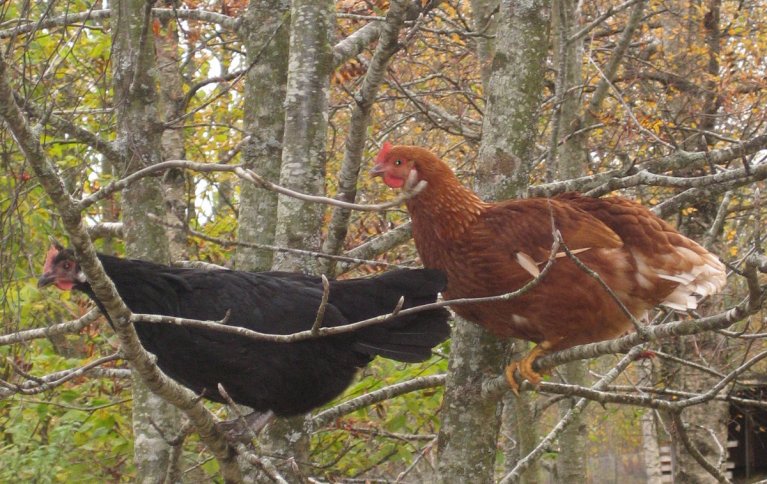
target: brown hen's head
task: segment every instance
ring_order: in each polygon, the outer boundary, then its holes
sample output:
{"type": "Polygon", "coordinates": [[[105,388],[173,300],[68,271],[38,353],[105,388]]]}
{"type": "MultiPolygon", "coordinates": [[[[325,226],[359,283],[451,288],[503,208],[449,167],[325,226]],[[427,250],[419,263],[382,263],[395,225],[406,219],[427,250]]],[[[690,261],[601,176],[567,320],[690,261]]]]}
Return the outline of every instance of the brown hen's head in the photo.
{"type": "Polygon", "coordinates": [[[404,145],[395,146],[386,141],[375,160],[375,165],[369,173],[374,176],[381,176],[385,184],[392,188],[403,188],[408,180],[411,171],[415,171],[415,182],[424,180],[431,185],[437,180],[455,178],[449,166],[431,152],[421,147],[404,145]]]}
{"type": "Polygon", "coordinates": [[[43,273],[38,280],[38,287],[41,288],[53,284],[58,288],[62,290],[71,290],[75,285],[84,284],[87,280],[79,265],[75,259],[72,249],[66,249],[57,242],[52,240],[52,244],[47,254],[44,266],[43,273]]]}

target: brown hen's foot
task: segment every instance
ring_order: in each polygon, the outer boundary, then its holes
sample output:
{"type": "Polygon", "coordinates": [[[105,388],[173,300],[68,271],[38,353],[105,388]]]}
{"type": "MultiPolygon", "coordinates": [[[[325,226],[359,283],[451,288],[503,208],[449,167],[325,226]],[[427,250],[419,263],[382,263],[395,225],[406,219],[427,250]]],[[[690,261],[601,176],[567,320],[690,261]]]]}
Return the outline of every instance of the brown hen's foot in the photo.
{"type": "Polygon", "coordinates": [[[531,384],[535,385],[539,384],[542,380],[541,374],[535,371],[532,366],[535,360],[539,357],[546,355],[551,350],[551,343],[548,341],[544,341],[537,345],[523,358],[508,365],[505,370],[505,377],[513,393],[519,397],[519,385],[514,376],[514,371],[518,369],[522,379],[528,380],[531,384]]]}
{"type": "Polygon", "coordinates": [[[519,388],[520,384],[516,381],[514,373],[518,366],[518,362],[514,361],[505,368],[505,374],[506,380],[511,390],[515,396],[519,397],[519,388]]]}

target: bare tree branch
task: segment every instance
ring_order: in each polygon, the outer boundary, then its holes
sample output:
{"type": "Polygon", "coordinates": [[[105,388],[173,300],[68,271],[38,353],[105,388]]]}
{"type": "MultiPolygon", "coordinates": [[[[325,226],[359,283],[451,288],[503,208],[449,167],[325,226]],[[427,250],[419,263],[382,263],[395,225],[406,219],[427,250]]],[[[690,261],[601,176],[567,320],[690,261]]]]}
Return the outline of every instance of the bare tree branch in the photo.
{"type": "Polygon", "coordinates": [[[80,127],[60,116],[48,112],[28,99],[23,98],[17,93],[13,93],[16,100],[30,116],[37,118],[52,126],[58,130],[68,134],[77,140],[93,148],[103,155],[112,162],[116,164],[120,164],[124,161],[121,153],[115,149],[112,143],[105,140],[94,133],[80,127]]]}
{"type": "MultiPolygon", "coordinates": [[[[87,12],[51,17],[37,21],[19,19],[18,22],[24,24],[16,27],[0,30],[0,38],[8,38],[42,29],[79,24],[89,20],[100,20],[110,18],[113,10],[93,10],[87,12]]],[[[153,8],[151,14],[160,19],[174,19],[197,20],[217,24],[228,30],[235,31],[242,20],[214,12],[197,9],[193,10],[185,9],[153,8]]]]}
{"type": "Polygon", "coordinates": [[[643,170],[632,175],[619,178],[614,178],[601,186],[586,192],[590,196],[599,196],[610,191],[643,185],[650,186],[660,186],[680,188],[703,188],[716,185],[719,191],[727,191],[721,188],[723,184],[736,181],[745,184],[767,178],[767,163],[761,163],[748,169],[742,168],[723,171],[717,174],[692,177],[681,177],[662,175],[643,170]]]}
{"type": "MultiPolygon", "coordinates": [[[[373,56],[358,92],[353,94],[354,103],[349,131],[346,138],[344,156],[340,169],[337,175],[338,189],[336,197],[339,201],[354,202],[357,194],[357,186],[368,127],[370,123],[370,114],[376,95],[383,80],[386,68],[390,60],[401,48],[398,42],[398,35],[403,25],[406,12],[406,0],[391,1],[385,21],[381,27],[381,34],[373,56]]],[[[334,254],[340,252],[348,231],[348,224],[351,213],[349,209],[337,207],[333,209],[325,240],[322,246],[323,252],[334,254]]],[[[335,271],[334,264],[325,262],[321,267],[322,272],[333,274],[335,271]]]]}
{"type": "Polygon", "coordinates": [[[95,322],[101,315],[100,311],[97,308],[93,308],[80,318],[74,320],[56,324],[42,328],[38,328],[11,333],[0,336],[0,346],[6,345],[64,334],[70,334],[79,333],[82,329],[95,322]]]}
{"type": "Polygon", "coordinates": [[[240,178],[250,181],[257,185],[284,195],[304,201],[329,205],[342,208],[363,211],[378,211],[397,206],[421,192],[427,186],[424,180],[418,181],[415,186],[408,187],[407,183],[405,188],[395,200],[379,204],[363,205],[346,202],[322,196],[312,195],[297,192],[270,182],[249,169],[245,169],[237,166],[234,171],[240,178]]]}
{"type": "MultiPolygon", "coordinates": [[[[393,229],[386,232],[352,249],[345,254],[345,257],[358,258],[364,261],[368,261],[374,257],[406,242],[412,238],[411,226],[411,222],[406,222],[393,229]]],[[[353,261],[346,263],[338,264],[336,270],[339,275],[349,271],[359,264],[353,261]]]]}
{"type": "Polygon", "coordinates": [[[229,165],[209,163],[201,163],[184,160],[168,160],[139,170],[117,181],[112,182],[76,203],[76,210],[82,210],[141,179],[174,168],[186,169],[199,172],[231,172],[243,179],[251,182],[260,187],[271,190],[284,195],[306,201],[331,205],[354,210],[367,211],[378,211],[397,206],[406,200],[416,195],[425,188],[426,182],[422,180],[409,188],[402,191],[401,195],[389,202],[378,204],[364,205],[342,202],[331,198],[300,193],[270,182],[254,172],[239,165],[229,165]]]}
{"type": "Polygon", "coordinates": [[[429,376],[416,378],[388,386],[342,403],[319,413],[312,418],[312,425],[316,428],[323,427],[336,419],[360,409],[411,392],[428,388],[443,386],[446,378],[446,374],[438,374],[429,376]]]}
{"type": "Polygon", "coordinates": [[[607,19],[626,9],[635,4],[645,0],[629,0],[619,5],[615,6],[610,5],[606,11],[588,24],[583,26],[579,31],[575,32],[572,36],[567,39],[567,43],[571,43],[585,36],[592,30],[603,23],[607,19]]]}
{"type": "Polygon", "coordinates": [[[608,191],[604,185],[610,183],[610,180],[632,175],[644,170],[651,173],[658,173],[675,170],[696,168],[711,165],[718,165],[757,153],[762,150],[767,149],[767,134],[763,134],[729,147],[706,152],[690,152],[682,150],[677,150],[672,154],[658,158],[647,160],[627,169],[621,169],[611,170],[593,175],[562,181],[532,186],[528,189],[528,195],[545,197],[569,191],[586,192],[590,190],[593,196],[598,196],[608,191]]]}
{"type": "MultiPolygon", "coordinates": [[[[408,266],[399,265],[386,262],[367,259],[345,255],[332,255],[314,251],[264,244],[243,242],[213,237],[180,224],[169,224],[159,217],[151,216],[157,222],[174,229],[180,230],[189,235],[226,247],[241,246],[270,250],[278,252],[285,252],[314,257],[330,259],[344,263],[344,271],[338,273],[348,272],[352,268],[361,265],[369,265],[400,268],[408,268],[408,266]]],[[[349,254],[356,253],[354,248],[349,254]]],[[[194,261],[195,264],[200,261],[194,261]]]]}
{"type": "Polygon", "coordinates": [[[326,276],[322,273],[321,277],[323,288],[323,292],[320,304],[317,311],[315,320],[310,330],[313,335],[318,335],[321,326],[324,319],[325,312],[328,302],[330,289],[330,285],[328,280],[326,276]]]}
{"type": "Polygon", "coordinates": [[[681,418],[680,412],[672,412],[672,416],[674,427],[674,431],[680,439],[687,450],[700,465],[715,478],[718,482],[727,483],[731,482],[720,470],[707,461],[690,438],[687,432],[686,427],[681,418]]]}
{"type": "Polygon", "coordinates": [[[124,234],[123,226],[122,222],[105,222],[87,226],[87,230],[92,240],[106,237],[123,238],[124,234]]]}
{"type": "Polygon", "coordinates": [[[20,385],[12,384],[6,381],[0,380],[0,400],[17,393],[28,395],[40,393],[50,390],[84,374],[104,364],[121,358],[118,352],[114,354],[100,358],[78,368],[45,376],[40,378],[28,375],[19,369],[16,365],[12,365],[17,373],[31,381],[26,382],[20,385]]]}

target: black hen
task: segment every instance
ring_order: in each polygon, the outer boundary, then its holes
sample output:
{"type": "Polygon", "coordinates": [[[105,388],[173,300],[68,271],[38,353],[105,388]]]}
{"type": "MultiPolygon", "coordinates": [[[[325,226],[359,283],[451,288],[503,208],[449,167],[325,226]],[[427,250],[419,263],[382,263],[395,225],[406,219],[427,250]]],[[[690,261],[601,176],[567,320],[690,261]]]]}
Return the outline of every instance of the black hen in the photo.
{"type": "MultiPolygon", "coordinates": [[[[280,416],[303,414],[333,399],[346,389],[357,370],[379,356],[406,362],[424,361],[431,356],[431,348],[449,337],[448,312],[444,309],[432,309],[343,334],[288,343],[258,341],[211,330],[174,325],[137,322],[135,328],[143,346],[157,357],[157,364],[168,375],[205,398],[224,403],[216,386],[221,383],[234,401],[262,412],[269,410],[280,416]]],[[[99,256],[106,273],[112,280],[125,303],[134,313],[155,314],[203,320],[220,320],[231,310],[227,324],[270,334],[289,334],[312,328],[323,293],[321,279],[296,273],[185,269],[103,255],[99,256]]],[[[344,325],[391,312],[403,295],[405,308],[433,302],[445,285],[444,273],[434,270],[400,270],[369,278],[330,282],[329,300],[323,320],[324,327],[344,325]]],[[[37,285],[41,287],[52,284],[63,290],[75,289],[84,292],[106,313],[81,271],[72,251],[54,245],[48,252],[44,272],[37,285]]]]}

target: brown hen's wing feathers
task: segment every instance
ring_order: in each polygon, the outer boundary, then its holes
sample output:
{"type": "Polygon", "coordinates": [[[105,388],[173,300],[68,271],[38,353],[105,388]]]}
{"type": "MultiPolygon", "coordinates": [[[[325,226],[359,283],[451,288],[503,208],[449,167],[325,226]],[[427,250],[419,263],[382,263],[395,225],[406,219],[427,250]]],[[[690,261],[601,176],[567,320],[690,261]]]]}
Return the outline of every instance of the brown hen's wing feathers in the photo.
{"type": "MultiPolygon", "coordinates": [[[[448,272],[449,282],[445,297],[449,299],[495,295],[516,290],[534,278],[531,266],[542,269],[550,254],[553,242],[552,220],[571,250],[584,250],[579,256],[608,280],[620,281],[621,275],[630,268],[620,253],[622,242],[616,233],[596,218],[582,210],[557,200],[530,199],[488,204],[462,235],[433,249],[422,239],[418,249],[426,266],[442,267],[448,272]],[[518,254],[524,254],[529,262],[522,264],[518,254]]],[[[560,258],[542,284],[522,297],[499,303],[453,306],[457,313],[484,326],[498,335],[520,337],[534,341],[543,341],[551,337],[558,341],[563,331],[580,333],[584,340],[602,339],[623,332],[624,322],[615,317],[618,330],[587,323],[592,328],[584,331],[579,325],[586,319],[599,319],[603,311],[598,307],[607,304],[611,313],[615,312],[614,304],[604,291],[598,290],[597,283],[564,258],[560,258]],[[564,305],[550,304],[555,300],[564,305]]]]}
{"type": "Polygon", "coordinates": [[[596,198],[587,197],[574,193],[566,193],[555,198],[594,215],[612,229],[624,242],[626,251],[632,256],[636,269],[637,282],[647,298],[675,309],[695,309],[698,299],[695,295],[703,297],[721,291],[726,281],[724,265],[718,259],[694,241],[681,235],[669,224],[638,203],[618,197],[596,198]]]}
{"type": "Polygon", "coordinates": [[[499,243],[508,249],[526,253],[539,262],[545,261],[548,257],[554,241],[553,232],[554,228],[560,232],[563,240],[570,250],[579,250],[597,248],[620,248],[624,243],[615,231],[596,217],[579,208],[555,199],[529,199],[502,202],[491,206],[484,212],[481,218],[483,223],[477,226],[492,230],[499,238],[499,243]]]}

